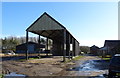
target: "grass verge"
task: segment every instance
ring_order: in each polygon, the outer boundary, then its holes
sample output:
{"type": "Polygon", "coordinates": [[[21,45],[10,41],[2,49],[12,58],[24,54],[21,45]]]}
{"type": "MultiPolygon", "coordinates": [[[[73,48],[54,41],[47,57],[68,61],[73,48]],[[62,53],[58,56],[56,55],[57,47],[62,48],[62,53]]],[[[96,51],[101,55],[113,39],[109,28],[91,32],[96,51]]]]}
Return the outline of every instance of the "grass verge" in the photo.
{"type": "Polygon", "coordinates": [[[3,78],[4,75],[2,74],[0,74],[0,78],[3,78]]]}
{"type": "Polygon", "coordinates": [[[112,58],[101,58],[104,60],[110,60],[112,58]]]}
{"type": "Polygon", "coordinates": [[[76,61],[82,58],[83,57],[85,56],[80,55],[78,56],[77,56],[72,59],[65,59],[67,60],[63,63],[67,63],[73,61],[73,60],[76,61]]]}
{"type": "MultiPolygon", "coordinates": [[[[28,60],[40,59],[40,57],[35,57],[33,58],[29,58],[28,60]]],[[[26,61],[26,59],[19,59],[19,61],[26,61]]]]}
{"type": "Polygon", "coordinates": [[[111,58],[112,57],[107,57],[97,56],[103,60],[110,60],[111,58]]]}
{"type": "Polygon", "coordinates": [[[74,60],[80,60],[78,59],[85,57],[81,55],[80,56],[76,56],[76,57],[72,59],[74,60]]]}

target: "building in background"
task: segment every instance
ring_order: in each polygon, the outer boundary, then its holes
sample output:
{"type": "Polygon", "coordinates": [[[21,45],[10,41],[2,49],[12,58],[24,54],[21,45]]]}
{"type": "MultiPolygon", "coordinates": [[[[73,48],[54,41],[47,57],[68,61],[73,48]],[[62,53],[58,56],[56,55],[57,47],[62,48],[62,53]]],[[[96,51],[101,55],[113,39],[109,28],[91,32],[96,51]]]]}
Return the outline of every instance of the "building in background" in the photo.
{"type": "MultiPolygon", "coordinates": [[[[43,50],[45,49],[45,45],[36,43],[34,42],[28,42],[28,49],[29,53],[38,53],[38,52],[40,49],[43,50]]],[[[26,53],[27,48],[27,44],[25,43],[21,44],[16,46],[16,53],[26,53]]]]}
{"type": "Polygon", "coordinates": [[[96,55],[100,54],[99,53],[99,47],[98,47],[94,45],[90,47],[90,53],[96,55]]]}
{"type": "Polygon", "coordinates": [[[104,46],[101,48],[100,49],[100,53],[101,51],[103,55],[111,55],[112,56],[116,54],[120,53],[120,40],[105,40],[104,46]]]}

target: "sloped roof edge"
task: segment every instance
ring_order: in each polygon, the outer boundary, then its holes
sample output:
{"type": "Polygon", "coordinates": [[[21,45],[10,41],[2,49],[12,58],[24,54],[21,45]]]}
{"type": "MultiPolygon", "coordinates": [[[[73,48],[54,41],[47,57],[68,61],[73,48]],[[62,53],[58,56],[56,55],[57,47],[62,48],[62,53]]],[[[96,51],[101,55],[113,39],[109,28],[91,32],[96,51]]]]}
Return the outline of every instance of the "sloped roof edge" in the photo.
{"type": "Polygon", "coordinates": [[[113,43],[118,42],[120,43],[120,40],[105,40],[104,46],[105,48],[106,43],[113,42],[113,43]]]}
{"type": "Polygon", "coordinates": [[[30,28],[41,18],[45,15],[47,15],[49,17],[58,24],[63,28],[66,29],[62,24],[55,20],[55,19],[45,12],[36,20],[34,20],[36,21],[32,23],[26,30],[27,32],[29,29],[30,28]]]}
{"type": "Polygon", "coordinates": [[[29,31],[29,27],[30,28],[41,18],[45,15],[46,15],[50,18],[55,22],[58,24],[70,34],[71,34],[72,37],[78,42],[79,42],[67,29],[60,23],[57,21],[47,13],[45,11],[41,16],[30,25],[26,30],[27,31],[29,31]]]}

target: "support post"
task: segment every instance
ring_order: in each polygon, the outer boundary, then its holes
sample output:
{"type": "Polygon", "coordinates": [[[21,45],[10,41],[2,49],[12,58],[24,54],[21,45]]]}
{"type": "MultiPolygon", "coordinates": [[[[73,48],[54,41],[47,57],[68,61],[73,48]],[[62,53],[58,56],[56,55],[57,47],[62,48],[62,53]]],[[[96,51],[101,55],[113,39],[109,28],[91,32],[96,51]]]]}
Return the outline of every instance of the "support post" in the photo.
{"type": "Polygon", "coordinates": [[[71,55],[70,54],[71,53],[70,49],[71,47],[70,46],[71,36],[70,38],[71,35],[69,33],[68,39],[68,43],[69,47],[68,45],[69,48],[69,60],[71,55]]]}
{"type": "Polygon", "coordinates": [[[73,58],[74,54],[74,38],[72,36],[72,57],[70,58],[73,58]]]}
{"type": "Polygon", "coordinates": [[[47,53],[46,53],[48,57],[48,38],[46,40],[46,51],[47,53]]]}
{"type": "Polygon", "coordinates": [[[26,31],[26,60],[28,60],[28,31],[26,31]]]}
{"type": "Polygon", "coordinates": [[[38,43],[39,45],[38,56],[40,58],[41,47],[40,42],[41,44],[40,39],[40,34],[39,36],[38,43]]]}
{"type": "Polygon", "coordinates": [[[47,45],[46,50],[48,50],[48,37],[46,41],[46,47],[47,45]]]}
{"type": "Polygon", "coordinates": [[[77,56],[77,47],[76,49],[77,45],[77,41],[75,39],[75,56],[77,56]]]}
{"type": "Polygon", "coordinates": [[[40,36],[39,34],[38,44],[40,44],[40,36]]]}
{"type": "Polygon", "coordinates": [[[67,61],[66,60],[66,30],[63,30],[64,34],[63,32],[63,62],[67,61]]]}
{"type": "Polygon", "coordinates": [[[75,50],[76,45],[75,42],[75,38],[74,40],[74,49],[73,47],[74,52],[74,56],[76,56],[76,53],[75,55],[76,52],[76,48],[75,50]]]}

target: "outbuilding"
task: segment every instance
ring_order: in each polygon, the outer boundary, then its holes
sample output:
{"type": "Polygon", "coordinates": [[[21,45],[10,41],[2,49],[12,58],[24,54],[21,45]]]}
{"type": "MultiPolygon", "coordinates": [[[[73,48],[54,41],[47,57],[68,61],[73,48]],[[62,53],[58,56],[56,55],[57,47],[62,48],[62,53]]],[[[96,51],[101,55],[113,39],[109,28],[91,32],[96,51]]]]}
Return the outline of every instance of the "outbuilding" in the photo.
{"type": "Polygon", "coordinates": [[[45,45],[42,44],[39,44],[34,42],[28,42],[28,45],[25,43],[16,46],[16,53],[26,53],[26,50],[28,50],[29,51],[29,53],[38,53],[39,50],[41,49],[42,50],[42,49],[45,49],[45,45]],[[28,47],[27,47],[28,46],[28,47]]]}
{"type": "MultiPolygon", "coordinates": [[[[46,37],[47,44],[45,45],[47,46],[46,51],[48,48],[48,39],[51,39],[53,43],[52,46],[52,54],[55,56],[63,56],[63,60],[64,62],[67,55],[70,58],[74,56],[76,56],[80,54],[80,50],[79,43],[67,29],[61,24],[53,18],[50,15],[45,12],[46,13],[44,13],[30,26],[26,29],[26,42],[28,46],[29,34],[29,32],[31,32],[38,35],[39,37],[39,45],[40,43],[40,36],[46,37]]],[[[26,52],[26,59],[28,59],[29,49],[27,49],[26,52]]]]}
{"type": "Polygon", "coordinates": [[[99,47],[94,45],[90,47],[90,53],[95,55],[99,55],[99,47]]]}
{"type": "Polygon", "coordinates": [[[101,52],[104,52],[105,55],[109,55],[114,56],[114,55],[119,53],[120,55],[120,40],[105,40],[105,42],[103,48],[101,48],[101,52]]]}

